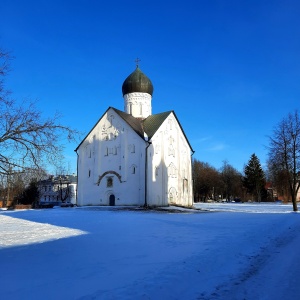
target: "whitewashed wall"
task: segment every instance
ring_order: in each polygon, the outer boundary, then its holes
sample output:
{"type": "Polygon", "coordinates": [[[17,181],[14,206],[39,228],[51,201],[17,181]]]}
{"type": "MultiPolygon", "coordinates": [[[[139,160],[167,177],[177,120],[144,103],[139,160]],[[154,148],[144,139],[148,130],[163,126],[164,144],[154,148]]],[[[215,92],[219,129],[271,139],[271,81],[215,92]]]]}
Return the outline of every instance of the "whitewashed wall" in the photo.
{"type": "Polygon", "coordinates": [[[164,206],[170,204],[174,204],[186,206],[193,206],[192,176],[191,167],[191,151],[189,146],[173,113],[168,117],[164,122],[151,140],[152,143],[148,151],[148,161],[150,164],[148,170],[147,197],[149,205],[155,205],[164,206]]]}
{"type": "Polygon", "coordinates": [[[131,127],[112,109],[110,108],[86,138],[77,151],[78,155],[78,194],[77,205],[109,205],[109,195],[114,194],[116,199],[115,205],[144,205],[144,200],[145,186],[144,182],[145,168],[145,141],[133,131],[131,127]],[[108,186],[108,178],[111,178],[113,182],[112,186],[108,186]]]}

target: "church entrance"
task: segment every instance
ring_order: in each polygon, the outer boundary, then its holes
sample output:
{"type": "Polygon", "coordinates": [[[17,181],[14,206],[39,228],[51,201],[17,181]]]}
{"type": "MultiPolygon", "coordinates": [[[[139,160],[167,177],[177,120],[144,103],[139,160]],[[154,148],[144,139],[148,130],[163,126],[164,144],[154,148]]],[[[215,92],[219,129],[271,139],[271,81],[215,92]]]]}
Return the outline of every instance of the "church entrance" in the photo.
{"type": "Polygon", "coordinates": [[[109,206],[115,206],[115,195],[111,194],[109,197],[109,206]]]}

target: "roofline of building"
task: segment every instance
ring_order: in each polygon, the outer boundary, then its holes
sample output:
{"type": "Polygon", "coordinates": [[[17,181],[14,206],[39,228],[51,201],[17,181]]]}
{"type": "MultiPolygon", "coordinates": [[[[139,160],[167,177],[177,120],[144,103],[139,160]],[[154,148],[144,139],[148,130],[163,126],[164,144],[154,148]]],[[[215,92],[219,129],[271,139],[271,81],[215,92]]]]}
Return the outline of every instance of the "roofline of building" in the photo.
{"type": "MultiPolygon", "coordinates": [[[[74,151],[77,153],[77,151],[90,134],[98,124],[107,112],[111,109],[113,109],[118,115],[120,117],[133,129],[135,133],[145,141],[145,139],[144,135],[139,134],[128,122],[125,118],[123,118],[122,114],[119,114],[119,112],[126,114],[126,113],[115,108],[110,106],[107,109],[98,120],[93,127],[86,135],[74,151]]],[[[172,112],[174,116],[190,148],[193,154],[195,152],[192,147],[188,139],[174,110],[170,110],[172,111],[168,111],[160,113],[159,114],[167,113],[171,114],[172,112]]],[[[141,121],[141,127],[144,133],[145,133],[145,131],[143,127],[143,123],[141,121]]],[[[154,115],[150,115],[152,116],[156,115],[155,113],[154,115]]],[[[153,136],[149,139],[151,140],[153,136]]],[[[163,123],[165,121],[164,119],[163,123]]]]}

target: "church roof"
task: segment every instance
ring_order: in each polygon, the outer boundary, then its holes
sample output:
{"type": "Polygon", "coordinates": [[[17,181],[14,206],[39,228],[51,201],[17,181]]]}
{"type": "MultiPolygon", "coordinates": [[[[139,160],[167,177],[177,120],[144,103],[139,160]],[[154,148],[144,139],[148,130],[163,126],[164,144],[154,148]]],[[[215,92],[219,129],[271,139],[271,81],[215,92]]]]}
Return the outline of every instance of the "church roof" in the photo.
{"type": "Polygon", "coordinates": [[[137,66],[134,72],[131,73],[125,80],[122,86],[122,92],[124,97],[125,94],[137,92],[146,93],[150,94],[152,97],[153,91],[153,86],[150,79],[140,70],[138,66],[137,66]]]}
{"type": "Polygon", "coordinates": [[[75,150],[76,152],[80,146],[90,133],[96,126],[107,112],[109,109],[113,109],[135,132],[143,139],[145,138],[144,132],[147,134],[149,140],[151,139],[163,123],[171,113],[173,113],[178,123],[187,142],[190,147],[191,151],[194,152],[189,142],[179,121],[174,111],[169,111],[148,116],[146,119],[142,120],[136,118],[131,115],[117,109],[113,107],[109,107],[95,125],[86,136],[78,146],[75,150]]]}
{"type": "Polygon", "coordinates": [[[169,111],[152,115],[148,116],[147,118],[142,121],[144,129],[149,139],[151,139],[163,123],[172,112],[174,116],[177,121],[178,125],[179,125],[182,132],[192,152],[194,152],[194,151],[179,121],[174,111],[172,110],[173,111],[169,111]]]}
{"type": "Polygon", "coordinates": [[[169,115],[173,112],[172,111],[168,111],[166,112],[165,112],[148,116],[147,118],[142,121],[143,125],[143,127],[149,139],[151,139],[158,129],[169,115]]]}
{"type": "Polygon", "coordinates": [[[141,124],[140,120],[136,118],[131,115],[119,110],[115,108],[111,107],[122,119],[130,125],[130,126],[137,134],[143,138],[144,138],[144,131],[141,124]]]}

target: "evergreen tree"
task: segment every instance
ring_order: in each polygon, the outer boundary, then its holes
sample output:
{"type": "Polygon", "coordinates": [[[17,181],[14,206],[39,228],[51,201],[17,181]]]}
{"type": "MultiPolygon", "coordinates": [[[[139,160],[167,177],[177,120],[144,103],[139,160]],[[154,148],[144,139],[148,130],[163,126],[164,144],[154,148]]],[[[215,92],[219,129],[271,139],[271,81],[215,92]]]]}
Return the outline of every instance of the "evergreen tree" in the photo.
{"type": "Polygon", "coordinates": [[[32,204],[37,201],[38,201],[39,196],[39,192],[38,187],[36,180],[32,180],[29,185],[23,192],[20,196],[18,200],[19,203],[27,205],[28,204],[32,204]]]}
{"type": "Polygon", "coordinates": [[[263,196],[264,198],[265,194],[265,183],[266,185],[265,175],[258,158],[255,154],[252,154],[250,159],[247,165],[245,166],[244,171],[245,176],[244,174],[243,182],[244,186],[247,190],[247,192],[255,196],[258,202],[259,201],[260,202],[263,196]]]}

